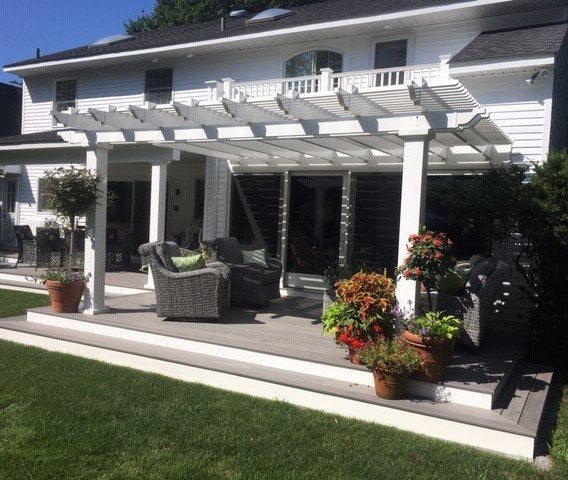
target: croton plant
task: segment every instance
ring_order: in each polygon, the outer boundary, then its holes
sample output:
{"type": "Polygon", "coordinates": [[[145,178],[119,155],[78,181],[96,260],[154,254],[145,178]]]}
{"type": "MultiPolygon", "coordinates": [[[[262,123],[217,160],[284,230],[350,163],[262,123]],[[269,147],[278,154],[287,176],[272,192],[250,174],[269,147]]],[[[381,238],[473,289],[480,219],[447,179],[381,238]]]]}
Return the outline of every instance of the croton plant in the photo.
{"type": "Polygon", "coordinates": [[[372,272],[358,272],[349,279],[335,283],[338,300],[329,306],[325,311],[322,318],[324,332],[334,336],[337,343],[355,350],[381,337],[390,336],[394,333],[394,319],[391,312],[395,304],[395,288],[394,281],[385,275],[372,272]]]}

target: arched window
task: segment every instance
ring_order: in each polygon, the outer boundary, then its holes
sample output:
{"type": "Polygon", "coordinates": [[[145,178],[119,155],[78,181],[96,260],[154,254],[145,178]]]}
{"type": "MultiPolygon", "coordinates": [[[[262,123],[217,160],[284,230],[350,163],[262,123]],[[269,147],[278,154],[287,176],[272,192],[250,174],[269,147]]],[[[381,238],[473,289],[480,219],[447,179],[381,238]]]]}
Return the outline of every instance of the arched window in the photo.
{"type": "Polygon", "coordinates": [[[336,73],[342,72],[342,55],[337,52],[322,50],[304,52],[289,59],[286,63],[286,78],[316,75],[319,75],[322,68],[330,68],[336,73]]]}

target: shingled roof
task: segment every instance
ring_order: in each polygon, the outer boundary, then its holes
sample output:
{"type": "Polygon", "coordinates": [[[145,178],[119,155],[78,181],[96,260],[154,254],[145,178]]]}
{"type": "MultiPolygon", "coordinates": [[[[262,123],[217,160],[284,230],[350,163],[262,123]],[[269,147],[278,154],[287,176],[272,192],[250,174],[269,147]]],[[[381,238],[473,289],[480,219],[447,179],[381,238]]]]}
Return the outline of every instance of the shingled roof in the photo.
{"type": "Polygon", "coordinates": [[[151,48],[238,36],[340,20],[362,18],[375,15],[388,14],[424,8],[471,2],[471,0],[332,0],[293,7],[294,14],[277,20],[248,25],[245,20],[252,16],[237,18],[226,17],[224,30],[220,30],[220,20],[216,20],[138,33],[132,38],[108,45],[92,46],[87,45],[10,64],[4,67],[15,67],[53,61],[70,59],[151,48]]]}
{"type": "Polygon", "coordinates": [[[538,25],[483,32],[459,52],[450,60],[451,64],[510,57],[522,57],[551,56],[558,52],[568,31],[568,22],[538,25]]]}
{"type": "Polygon", "coordinates": [[[42,143],[65,143],[65,141],[59,136],[55,130],[48,130],[50,131],[45,131],[27,134],[0,137],[0,146],[13,145],[35,144],[42,143]]]}

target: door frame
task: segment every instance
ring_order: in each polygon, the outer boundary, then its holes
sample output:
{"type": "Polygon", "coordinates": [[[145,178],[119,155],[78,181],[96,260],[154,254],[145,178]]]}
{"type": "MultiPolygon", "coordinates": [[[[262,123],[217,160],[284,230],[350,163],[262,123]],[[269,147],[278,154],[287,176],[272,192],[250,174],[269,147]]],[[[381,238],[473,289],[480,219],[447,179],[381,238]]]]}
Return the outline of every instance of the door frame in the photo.
{"type": "Polygon", "coordinates": [[[286,171],[282,177],[281,200],[281,209],[278,238],[280,243],[279,245],[280,259],[283,265],[282,284],[285,287],[319,291],[323,291],[328,287],[323,276],[308,274],[287,272],[287,255],[290,213],[290,179],[294,176],[334,176],[342,178],[341,214],[339,219],[340,225],[340,241],[338,255],[338,259],[344,262],[348,261],[348,246],[350,239],[351,215],[351,187],[353,179],[350,171],[342,171],[330,170],[328,171],[286,171]]]}

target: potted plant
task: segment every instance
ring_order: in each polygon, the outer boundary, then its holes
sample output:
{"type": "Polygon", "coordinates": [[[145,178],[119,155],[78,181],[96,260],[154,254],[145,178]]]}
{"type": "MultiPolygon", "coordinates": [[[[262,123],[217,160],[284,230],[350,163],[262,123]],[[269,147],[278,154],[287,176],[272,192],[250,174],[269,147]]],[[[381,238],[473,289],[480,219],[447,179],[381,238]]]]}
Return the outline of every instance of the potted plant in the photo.
{"type": "Polygon", "coordinates": [[[457,317],[440,312],[431,311],[418,316],[412,316],[407,320],[403,334],[404,341],[418,352],[422,358],[423,363],[421,369],[415,373],[415,379],[431,382],[436,382],[442,379],[446,371],[448,363],[452,355],[454,344],[459,335],[463,322],[457,317]]]}
{"type": "Polygon", "coordinates": [[[436,285],[440,277],[445,277],[455,265],[456,261],[452,249],[452,241],[443,233],[429,231],[422,229],[420,234],[410,235],[409,239],[408,254],[403,264],[397,268],[397,272],[405,279],[414,280],[421,283],[425,288],[427,293],[429,310],[433,310],[431,291],[436,285]]]}
{"type": "Polygon", "coordinates": [[[322,318],[323,332],[334,336],[337,344],[348,349],[350,360],[354,363],[358,362],[355,355],[357,349],[382,336],[391,336],[394,331],[394,319],[391,311],[395,303],[395,289],[393,280],[383,274],[358,272],[349,279],[337,282],[337,292],[338,300],[330,305],[324,312],[322,318]]]}
{"type": "Polygon", "coordinates": [[[64,225],[68,226],[70,230],[70,239],[68,261],[65,269],[51,270],[37,278],[47,286],[54,312],[62,313],[71,313],[77,311],[87,278],[82,272],[73,272],[72,265],[75,233],[78,219],[86,215],[88,211],[95,207],[101,195],[99,184],[103,180],[101,175],[86,169],[77,169],[73,167],[66,169],[61,167],[54,170],[46,172],[45,187],[48,207],[64,225]]]}
{"type": "Polygon", "coordinates": [[[324,270],[324,277],[326,281],[327,287],[324,291],[323,296],[323,311],[333,302],[337,300],[336,291],[336,284],[340,281],[350,277],[358,270],[353,270],[353,267],[341,264],[339,261],[335,261],[324,270]]]}
{"type": "Polygon", "coordinates": [[[419,369],[422,363],[422,358],[416,351],[400,338],[390,339],[386,338],[381,338],[374,342],[369,343],[357,350],[356,356],[360,363],[368,367],[373,373],[376,396],[387,399],[399,399],[403,397],[409,375],[419,369]]]}

